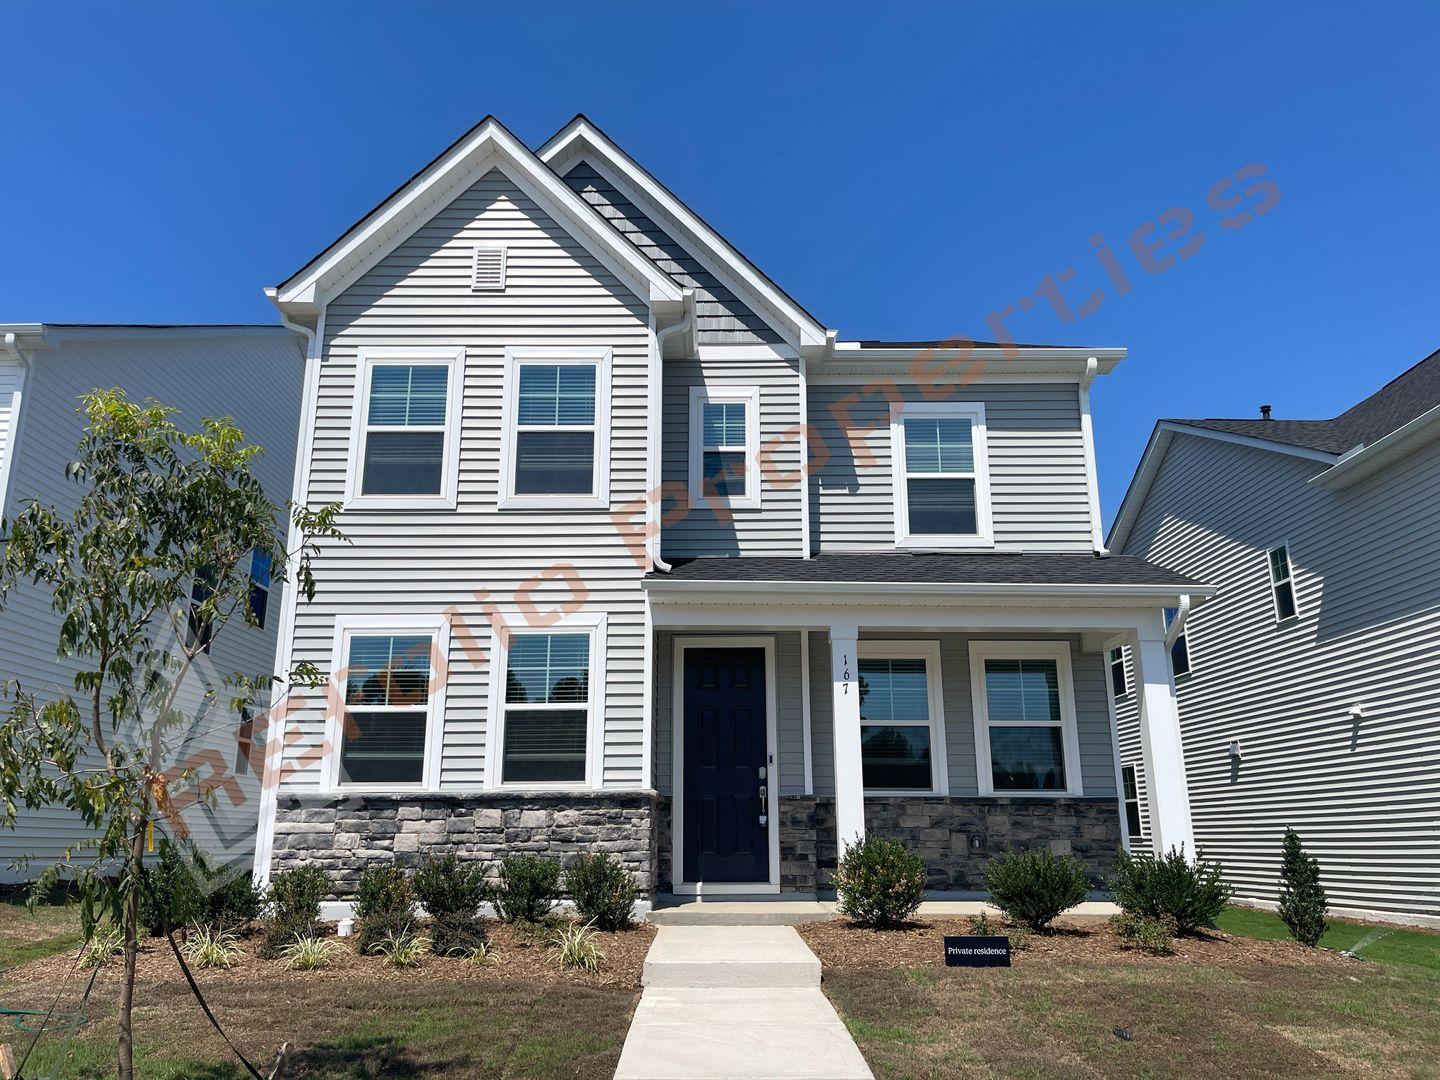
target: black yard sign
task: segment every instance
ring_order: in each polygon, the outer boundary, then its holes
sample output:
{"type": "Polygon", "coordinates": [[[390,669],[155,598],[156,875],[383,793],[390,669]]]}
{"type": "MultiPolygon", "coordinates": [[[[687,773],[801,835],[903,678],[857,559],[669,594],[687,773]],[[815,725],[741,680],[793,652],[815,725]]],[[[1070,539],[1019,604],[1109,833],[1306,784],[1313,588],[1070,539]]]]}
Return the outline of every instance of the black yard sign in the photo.
{"type": "Polygon", "coordinates": [[[948,966],[975,967],[1011,967],[1010,943],[1006,936],[945,936],[944,941],[945,961],[948,966]]]}

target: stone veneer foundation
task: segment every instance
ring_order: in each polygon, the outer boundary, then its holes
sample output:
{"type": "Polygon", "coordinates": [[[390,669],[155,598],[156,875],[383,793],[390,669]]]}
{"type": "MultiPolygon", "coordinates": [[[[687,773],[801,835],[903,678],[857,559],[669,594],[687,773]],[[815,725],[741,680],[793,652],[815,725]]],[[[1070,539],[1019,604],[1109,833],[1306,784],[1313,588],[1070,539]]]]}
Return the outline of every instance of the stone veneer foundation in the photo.
{"type": "Polygon", "coordinates": [[[351,898],[362,869],[378,862],[413,868],[423,857],[450,853],[486,863],[492,877],[505,854],[528,851],[568,861],[580,852],[609,852],[626,864],[643,896],[654,890],[657,851],[656,796],[652,793],[567,791],[554,793],[382,794],[281,794],[278,799],[271,869],[278,871],[302,865],[319,865],[332,878],[335,898],[351,898]]]}

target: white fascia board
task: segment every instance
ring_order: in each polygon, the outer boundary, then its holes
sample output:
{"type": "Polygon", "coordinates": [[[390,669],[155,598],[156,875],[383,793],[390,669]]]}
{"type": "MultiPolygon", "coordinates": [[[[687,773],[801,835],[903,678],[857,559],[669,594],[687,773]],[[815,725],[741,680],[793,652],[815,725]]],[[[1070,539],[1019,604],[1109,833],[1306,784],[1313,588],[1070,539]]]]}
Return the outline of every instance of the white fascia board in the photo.
{"type": "Polygon", "coordinates": [[[1125,349],[1097,350],[1075,349],[927,347],[898,349],[860,349],[842,341],[821,368],[811,375],[816,382],[842,382],[879,376],[900,379],[933,378],[937,372],[954,372],[975,383],[1020,382],[1079,382],[1112,372],[1125,355],[1125,349]]]}
{"type": "Polygon", "coordinates": [[[1339,455],[1252,437],[1190,426],[1179,422],[1162,421],[1156,425],[1125,495],[1107,539],[1107,550],[1122,555],[1128,535],[1156,477],[1170,443],[1177,434],[1220,441],[1331,464],[1341,460],[1339,455]]]}
{"type": "Polygon", "coordinates": [[[498,122],[489,119],[368,216],[311,266],[276,289],[275,301],[283,309],[292,304],[304,308],[317,306],[342,290],[493,167],[499,167],[569,229],[611,270],[649,302],[681,301],[682,288],[599,218],[579,197],[498,122]]]}
{"type": "Polygon", "coordinates": [[[1219,587],[1206,584],[1186,585],[959,583],[672,580],[646,577],[641,585],[653,603],[781,604],[796,601],[864,604],[893,602],[897,597],[914,606],[949,605],[969,599],[991,603],[1059,603],[1089,606],[1133,606],[1175,601],[1188,594],[1193,604],[1216,593],[1219,587]]]}
{"type": "Polygon", "coordinates": [[[1367,446],[1357,448],[1342,456],[1332,467],[1313,478],[1311,482],[1327,488],[1343,488],[1375,473],[1434,438],[1440,437],[1440,406],[1436,406],[1367,446]]]}
{"type": "Polygon", "coordinates": [[[602,160],[591,165],[606,165],[607,178],[614,180],[622,176],[627,186],[638,191],[675,224],[700,250],[691,250],[699,258],[707,255],[723,264],[731,277],[793,327],[797,345],[803,349],[824,349],[831,340],[830,333],[776,287],[730,244],[592,124],[582,116],[571,121],[537,151],[539,158],[548,164],[570,163],[589,152],[602,160]]]}

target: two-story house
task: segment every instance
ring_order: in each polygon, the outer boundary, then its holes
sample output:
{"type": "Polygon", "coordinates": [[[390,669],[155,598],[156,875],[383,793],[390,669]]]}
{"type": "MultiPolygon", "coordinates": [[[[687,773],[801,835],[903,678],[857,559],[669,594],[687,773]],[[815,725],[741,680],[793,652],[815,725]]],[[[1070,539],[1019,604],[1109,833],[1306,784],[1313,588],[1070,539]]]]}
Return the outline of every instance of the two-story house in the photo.
{"type": "Polygon", "coordinates": [[[870,830],[901,838],[925,857],[935,890],[974,890],[987,857],[1012,845],[1075,853],[1099,881],[1126,837],[1117,743],[1107,692],[1106,650],[1121,642],[1135,648],[1148,768],[1169,779],[1148,820],[1168,841],[1191,843],[1163,611],[1207,597],[1208,585],[1137,558],[1103,556],[1088,394],[1125,351],[945,342],[842,341],[583,116],[533,152],[493,119],[483,120],[270,295],[309,346],[298,486],[311,505],[340,501],[349,542],[324,549],[313,603],[286,597],[280,667],[307,660],[332,675],[328,690],[294,693],[271,725],[256,874],[311,861],[328,868],[343,899],[366,864],[450,851],[491,861],[510,851],[615,851],[648,893],[810,892],[825,884],[838,847],[870,830]]]}
{"type": "MultiPolygon", "coordinates": [[[[252,468],[277,505],[291,498],[304,359],[294,334],[279,326],[0,323],[0,514],[10,516],[32,499],[73,512],[84,489],[64,475],[85,427],[80,397],[97,388],[121,387],[134,402],[151,398],[178,409],[177,424],[193,430],[204,416],[230,416],[264,452],[252,468]]],[[[163,827],[183,832],[218,863],[247,866],[253,857],[260,792],[260,748],[255,746],[254,719],[233,711],[226,694],[206,697],[205,685],[218,686],[233,672],[260,678],[271,673],[277,646],[282,587],[261,555],[250,565],[253,605],[261,625],[248,627],[235,620],[200,657],[177,697],[186,723],[168,730],[160,745],[164,766],[190,774],[208,796],[200,799],[188,784],[172,805],[180,819],[163,827]]],[[[73,678],[86,662],[56,655],[62,626],[47,590],[32,583],[15,587],[0,608],[0,683],[16,682],[43,699],[74,691],[73,678]]],[[[32,880],[90,833],[79,816],[53,806],[21,810],[14,828],[0,828],[0,883],[32,880]]]]}
{"type": "MultiPolygon", "coordinates": [[[[1221,590],[1174,638],[1174,662],[1195,836],[1205,855],[1218,860],[1242,897],[1263,904],[1276,902],[1282,834],[1292,826],[1318,860],[1332,902],[1340,911],[1440,925],[1440,472],[1440,354],[1436,352],[1333,420],[1277,420],[1266,405],[1255,419],[1174,419],[1158,422],[1110,535],[1113,549],[1212,582],[1221,590]]],[[[1112,683],[1118,702],[1123,774],[1136,844],[1153,846],[1150,810],[1158,782],[1142,755],[1135,679],[1122,648],[1112,655],[1112,683]]]]}

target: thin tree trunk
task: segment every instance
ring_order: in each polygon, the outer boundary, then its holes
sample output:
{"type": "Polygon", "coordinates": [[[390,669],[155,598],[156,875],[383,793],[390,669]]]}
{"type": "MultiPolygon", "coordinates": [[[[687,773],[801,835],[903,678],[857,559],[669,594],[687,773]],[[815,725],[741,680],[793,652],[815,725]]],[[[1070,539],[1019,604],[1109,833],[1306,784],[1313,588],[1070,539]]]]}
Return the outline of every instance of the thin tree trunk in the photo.
{"type": "Polygon", "coordinates": [[[132,1018],[138,947],[138,912],[140,881],[144,849],[145,822],[137,818],[127,865],[130,886],[125,900],[124,915],[124,945],[125,975],[119,1003],[118,1062],[118,1075],[121,1080],[134,1080],[132,1018]]]}

